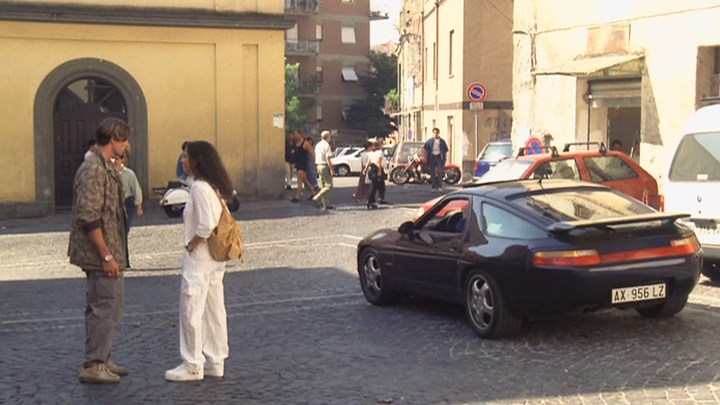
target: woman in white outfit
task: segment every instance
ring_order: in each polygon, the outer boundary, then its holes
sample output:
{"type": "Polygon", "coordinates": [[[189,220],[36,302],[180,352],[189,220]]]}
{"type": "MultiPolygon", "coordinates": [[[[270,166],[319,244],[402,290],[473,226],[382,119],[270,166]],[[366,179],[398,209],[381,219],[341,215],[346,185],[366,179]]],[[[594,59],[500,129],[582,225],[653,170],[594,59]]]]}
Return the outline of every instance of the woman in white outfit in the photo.
{"type": "Polygon", "coordinates": [[[189,381],[202,380],[205,376],[224,377],[224,361],[229,354],[226,310],[224,300],[224,290],[223,279],[225,271],[225,262],[214,261],[209,254],[206,240],[217,225],[221,214],[222,208],[217,192],[227,200],[233,198],[232,186],[228,175],[216,150],[212,145],[204,141],[188,142],[182,164],[186,174],[195,178],[191,186],[189,199],[184,210],[184,239],[186,246],[182,259],[182,276],[179,305],[180,352],[183,363],[176,368],[166,371],[165,378],[169,381],[189,381]]]}

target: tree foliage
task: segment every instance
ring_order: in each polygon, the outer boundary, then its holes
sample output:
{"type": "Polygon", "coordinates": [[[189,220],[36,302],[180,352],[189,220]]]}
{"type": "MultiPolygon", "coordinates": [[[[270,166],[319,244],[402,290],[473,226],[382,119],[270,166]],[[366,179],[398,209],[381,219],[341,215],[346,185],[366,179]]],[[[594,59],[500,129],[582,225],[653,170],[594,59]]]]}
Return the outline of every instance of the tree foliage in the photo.
{"type": "Polygon", "coordinates": [[[298,79],[299,63],[293,64],[285,64],[285,126],[287,130],[302,128],[307,122],[307,116],[304,108],[298,95],[299,80],[298,79]]]}
{"type": "Polygon", "coordinates": [[[378,136],[385,137],[396,129],[396,125],[393,119],[384,112],[385,96],[396,88],[397,78],[397,60],[396,56],[373,51],[369,54],[370,66],[367,74],[359,75],[359,83],[365,91],[366,95],[363,99],[350,106],[347,118],[348,123],[353,127],[367,132],[369,136],[378,136]]]}

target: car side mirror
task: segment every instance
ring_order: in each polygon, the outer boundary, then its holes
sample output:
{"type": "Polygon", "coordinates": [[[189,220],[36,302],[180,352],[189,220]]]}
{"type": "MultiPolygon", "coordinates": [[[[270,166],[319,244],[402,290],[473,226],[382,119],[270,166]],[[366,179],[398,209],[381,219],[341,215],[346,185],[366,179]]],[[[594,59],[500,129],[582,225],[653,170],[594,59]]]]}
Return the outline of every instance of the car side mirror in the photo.
{"type": "Polygon", "coordinates": [[[399,226],[398,231],[400,234],[407,235],[412,235],[413,232],[415,228],[414,227],[414,223],[411,221],[406,221],[399,226]]]}

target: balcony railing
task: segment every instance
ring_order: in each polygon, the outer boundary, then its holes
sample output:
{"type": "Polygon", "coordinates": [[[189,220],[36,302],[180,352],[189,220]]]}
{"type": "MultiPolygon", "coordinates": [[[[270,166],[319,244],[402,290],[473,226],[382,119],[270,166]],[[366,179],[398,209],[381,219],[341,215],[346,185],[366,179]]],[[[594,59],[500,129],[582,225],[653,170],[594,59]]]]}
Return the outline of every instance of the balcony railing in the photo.
{"type": "Polygon", "coordinates": [[[317,94],[322,84],[322,81],[317,79],[306,81],[301,80],[297,82],[297,91],[299,96],[312,96],[317,94]]]}
{"type": "Polygon", "coordinates": [[[317,14],[319,11],[319,0],[285,0],[285,9],[286,13],[309,14],[317,14]]]}
{"type": "Polygon", "coordinates": [[[286,40],[286,54],[319,54],[319,41],[297,40],[286,40]]]}

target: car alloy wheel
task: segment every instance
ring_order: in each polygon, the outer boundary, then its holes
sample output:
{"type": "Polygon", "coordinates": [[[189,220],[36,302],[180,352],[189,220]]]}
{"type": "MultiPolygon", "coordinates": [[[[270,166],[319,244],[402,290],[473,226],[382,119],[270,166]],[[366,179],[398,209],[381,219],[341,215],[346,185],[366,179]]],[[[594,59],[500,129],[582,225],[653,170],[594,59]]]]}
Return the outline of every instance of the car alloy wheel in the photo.
{"type": "Polygon", "coordinates": [[[334,168],[337,175],[341,177],[348,176],[350,173],[350,171],[348,167],[344,165],[340,165],[334,168]]]}
{"type": "Polygon", "coordinates": [[[364,295],[368,302],[375,305],[387,305],[395,301],[396,297],[395,293],[385,286],[383,278],[383,271],[381,267],[381,261],[376,252],[370,250],[366,250],[361,257],[359,272],[359,276],[362,290],[364,295]]]}
{"type": "Polygon", "coordinates": [[[470,274],[465,285],[466,307],[466,313],[473,329],[478,335],[484,338],[491,338],[514,335],[522,328],[522,319],[511,313],[506,305],[496,282],[490,275],[483,271],[478,270],[470,274]]]}

